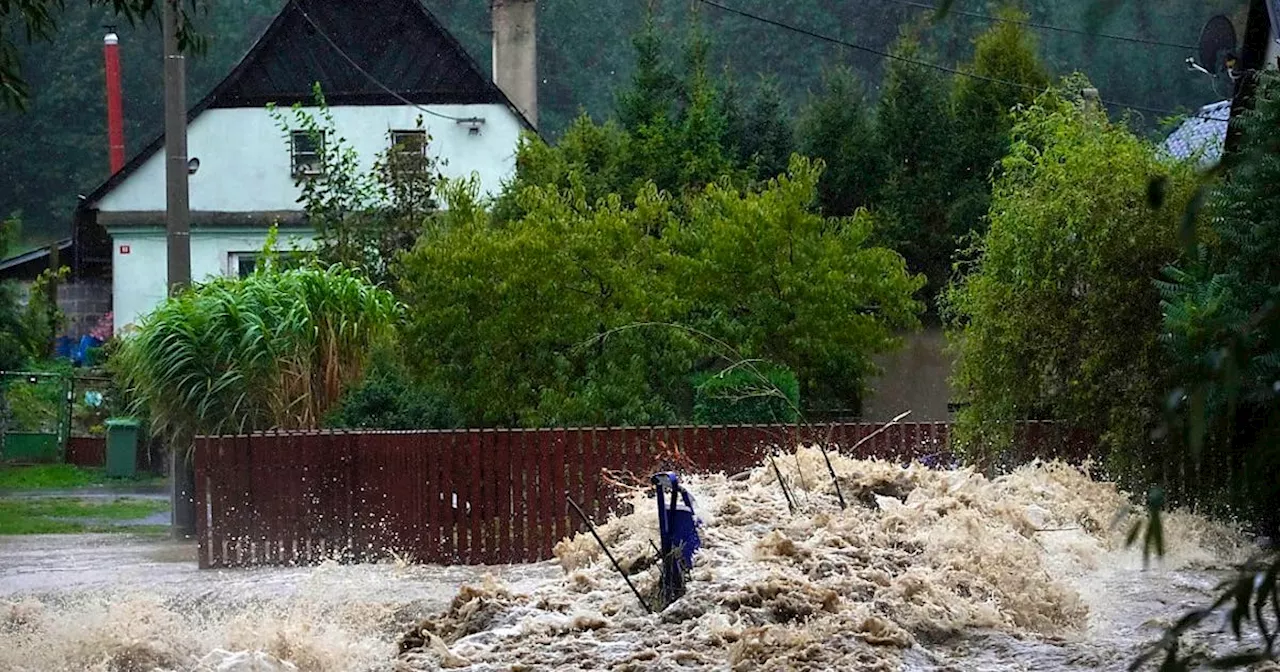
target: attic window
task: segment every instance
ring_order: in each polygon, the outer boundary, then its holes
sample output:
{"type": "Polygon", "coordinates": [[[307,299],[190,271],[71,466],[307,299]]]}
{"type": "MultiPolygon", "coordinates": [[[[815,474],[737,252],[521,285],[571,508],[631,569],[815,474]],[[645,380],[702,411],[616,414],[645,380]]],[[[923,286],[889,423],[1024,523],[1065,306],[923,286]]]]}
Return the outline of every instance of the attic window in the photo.
{"type": "Polygon", "coordinates": [[[392,169],[399,172],[416,172],[424,169],[427,161],[427,136],[424,130],[392,130],[391,135],[391,151],[389,155],[392,169]]]}
{"type": "Polygon", "coordinates": [[[296,130],[291,132],[292,171],[295,176],[305,175],[310,176],[323,174],[323,164],[320,153],[323,148],[325,139],[324,131],[315,131],[296,130]]]}

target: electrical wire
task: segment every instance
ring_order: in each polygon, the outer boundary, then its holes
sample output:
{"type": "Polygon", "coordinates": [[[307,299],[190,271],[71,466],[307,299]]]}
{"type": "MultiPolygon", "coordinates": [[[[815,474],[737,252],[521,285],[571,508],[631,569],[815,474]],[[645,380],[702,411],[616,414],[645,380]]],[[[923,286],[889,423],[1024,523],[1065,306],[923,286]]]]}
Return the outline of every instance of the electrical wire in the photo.
{"type": "Polygon", "coordinates": [[[331,38],[325,32],[302,7],[300,3],[295,3],[295,7],[321,38],[349,64],[367,79],[404,104],[415,108],[429,115],[459,123],[473,121],[478,119],[457,117],[437,112],[417,103],[410,101],[402,95],[388,87],[361,66],[351,57],[331,38]]]}
{"type": "MultiPolygon", "coordinates": [[[[840,46],[884,58],[937,70],[950,74],[1040,93],[1041,89],[1032,85],[989,77],[938,64],[911,58],[861,45],[731,7],[714,0],[696,0],[701,3],[739,16],[840,46]]],[[[1105,105],[1164,115],[1179,115],[1183,113],[1177,111],[1132,104],[1102,99],[1098,101],[1105,105]]],[[[1185,115],[1189,118],[1201,118],[1214,121],[1222,121],[1219,118],[1198,112],[1185,115]]]]}
{"type": "MultiPolygon", "coordinates": [[[[987,21],[1014,24],[1036,29],[1058,32],[1096,38],[1101,38],[1145,45],[1167,47],[1193,51],[1198,48],[1193,45],[1189,45],[1135,37],[1103,33],[1092,33],[1084,30],[988,15],[976,12],[950,8],[947,13],[960,15],[987,21]]],[[[923,10],[938,11],[939,7],[911,0],[880,0],[884,2],[889,2],[923,10]]]]}

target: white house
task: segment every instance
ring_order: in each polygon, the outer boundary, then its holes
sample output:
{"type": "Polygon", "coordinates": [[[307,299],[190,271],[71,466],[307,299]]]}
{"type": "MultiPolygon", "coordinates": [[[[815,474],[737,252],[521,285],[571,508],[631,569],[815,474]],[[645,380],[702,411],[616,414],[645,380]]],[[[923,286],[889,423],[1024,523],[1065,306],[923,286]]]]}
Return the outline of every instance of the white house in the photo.
{"type": "MultiPolygon", "coordinates": [[[[188,155],[199,164],[190,177],[192,281],[248,272],[273,223],[278,225],[283,246],[292,239],[305,245],[312,233],[302,215],[295,175],[311,172],[314,148],[305,132],[286,134],[266,106],[311,105],[313,84],[320,83],[339,133],[368,166],[396,140],[411,140],[424,130],[431,137],[426,151],[440,160],[440,172],[449,177],[476,175],[483,190],[493,193],[514,170],[514,154],[521,131],[533,127],[515,105],[418,0],[291,0],[229,75],[188,112],[188,155]]],[[[160,136],[82,201],[77,217],[105,230],[111,236],[114,325],[117,332],[151,311],[166,296],[165,187],[164,135],[160,136]]]]}

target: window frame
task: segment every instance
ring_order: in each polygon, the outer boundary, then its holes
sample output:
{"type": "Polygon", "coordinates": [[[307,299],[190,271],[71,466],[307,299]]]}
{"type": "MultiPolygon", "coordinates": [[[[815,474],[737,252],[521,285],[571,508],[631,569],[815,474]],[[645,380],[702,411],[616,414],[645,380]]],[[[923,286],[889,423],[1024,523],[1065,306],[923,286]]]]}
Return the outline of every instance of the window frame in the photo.
{"type": "Polygon", "coordinates": [[[323,175],[324,171],[321,154],[324,150],[327,139],[325,130],[312,131],[295,129],[290,132],[291,172],[294,176],[305,176],[309,177],[323,175]],[[311,149],[299,149],[299,139],[305,139],[311,149]],[[319,144],[316,143],[312,133],[319,135],[319,144]]]}
{"type": "MultiPolygon", "coordinates": [[[[227,251],[227,276],[234,279],[243,279],[254,273],[263,256],[262,250],[244,251],[227,251]]],[[[279,262],[278,266],[282,269],[300,268],[305,260],[305,250],[277,250],[275,254],[279,262]]]]}
{"type": "Polygon", "coordinates": [[[389,131],[390,137],[389,157],[393,160],[389,162],[393,170],[399,171],[406,167],[411,168],[411,172],[425,170],[427,163],[428,134],[424,129],[393,129],[389,131]],[[416,138],[420,143],[417,149],[399,149],[403,146],[405,138],[416,138]]]}
{"type": "Polygon", "coordinates": [[[228,255],[227,276],[231,278],[243,280],[254,272],[261,257],[261,252],[255,251],[229,251],[228,255]],[[245,262],[249,262],[249,267],[246,273],[245,262]]]}

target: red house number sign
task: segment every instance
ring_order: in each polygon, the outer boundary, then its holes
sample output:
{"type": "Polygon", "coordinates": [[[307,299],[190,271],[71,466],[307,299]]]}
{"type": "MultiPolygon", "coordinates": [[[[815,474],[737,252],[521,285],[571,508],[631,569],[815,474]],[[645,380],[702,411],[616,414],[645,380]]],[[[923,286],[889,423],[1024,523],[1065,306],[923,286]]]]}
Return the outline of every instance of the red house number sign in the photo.
{"type": "Polygon", "coordinates": [[[119,245],[119,253],[122,255],[127,255],[131,253],[131,247],[128,245],[119,245]]]}

